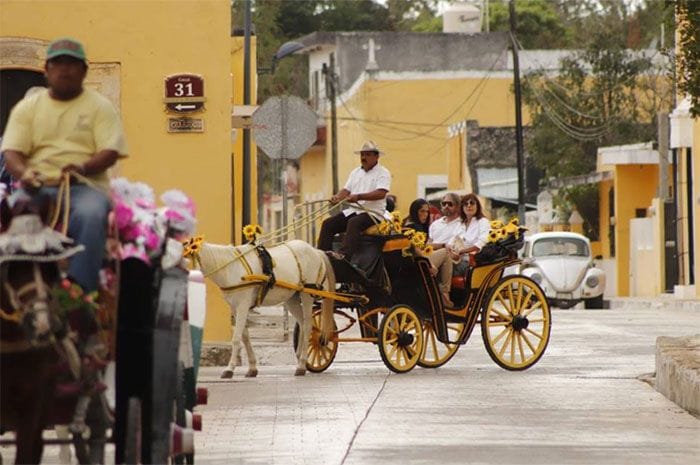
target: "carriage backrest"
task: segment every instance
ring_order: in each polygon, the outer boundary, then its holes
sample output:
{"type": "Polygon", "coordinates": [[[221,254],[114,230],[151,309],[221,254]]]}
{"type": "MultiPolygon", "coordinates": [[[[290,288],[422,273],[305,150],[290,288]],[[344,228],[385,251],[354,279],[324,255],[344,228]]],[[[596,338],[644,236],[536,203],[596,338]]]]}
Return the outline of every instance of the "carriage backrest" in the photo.
{"type": "Polygon", "coordinates": [[[483,265],[478,265],[471,269],[470,276],[470,289],[477,289],[483,286],[492,287],[502,277],[504,269],[504,261],[499,261],[499,262],[483,265]],[[500,267],[500,270],[491,277],[488,283],[485,282],[490,273],[500,267]]]}

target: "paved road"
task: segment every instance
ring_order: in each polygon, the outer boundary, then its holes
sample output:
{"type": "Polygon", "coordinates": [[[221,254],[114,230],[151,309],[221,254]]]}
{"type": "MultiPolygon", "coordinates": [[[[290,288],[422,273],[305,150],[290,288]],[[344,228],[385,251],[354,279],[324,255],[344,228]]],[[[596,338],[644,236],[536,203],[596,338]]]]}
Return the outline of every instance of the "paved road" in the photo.
{"type": "Polygon", "coordinates": [[[341,345],[336,362],[324,374],[293,377],[293,366],[261,366],[259,378],[247,379],[238,372],[232,381],[218,381],[219,368],[203,368],[199,381],[210,388],[210,405],[199,407],[204,419],[204,431],[196,436],[197,463],[218,464],[431,464],[435,463],[512,464],[697,464],[700,456],[700,421],[657,393],[643,378],[654,372],[654,341],[658,335],[683,335],[700,333],[700,314],[686,311],[633,310],[575,311],[554,310],[551,342],[546,354],[537,365],[525,372],[510,372],[500,369],[489,359],[477,330],[451,362],[437,370],[416,369],[405,375],[391,374],[382,364],[374,346],[367,344],[341,345]]]}
{"type": "MultiPolygon", "coordinates": [[[[366,344],[341,345],[336,361],[325,374],[294,377],[290,347],[287,365],[261,366],[259,378],[247,379],[240,370],[232,381],[218,380],[219,368],[202,368],[200,384],[210,387],[210,405],[197,407],[204,417],[204,431],[196,434],[197,464],[324,464],[571,464],[696,465],[700,456],[700,421],[673,404],[640,379],[654,372],[654,344],[656,336],[700,334],[700,313],[689,310],[554,310],[551,342],[545,355],[536,366],[524,372],[508,372],[495,365],[487,355],[477,329],[470,340],[446,366],[435,370],[416,369],[404,375],[391,374],[383,365],[374,345],[366,344]]],[[[46,447],[43,463],[58,464],[58,447],[46,447]]],[[[0,449],[6,464],[13,461],[12,447],[0,449]]],[[[268,360],[281,360],[280,349],[268,350],[268,360]]],[[[113,446],[107,452],[108,463],[113,463],[113,446]]]]}

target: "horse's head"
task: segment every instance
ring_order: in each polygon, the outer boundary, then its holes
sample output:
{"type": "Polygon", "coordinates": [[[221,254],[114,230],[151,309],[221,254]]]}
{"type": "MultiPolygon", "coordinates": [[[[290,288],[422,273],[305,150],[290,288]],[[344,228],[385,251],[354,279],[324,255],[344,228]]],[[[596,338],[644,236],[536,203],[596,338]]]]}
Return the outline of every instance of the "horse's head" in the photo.
{"type": "Polygon", "coordinates": [[[58,328],[58,321],[54,311],[55,304],[52,298],[52,289],[60,279],[58,262],[82,250],[82,246],[73,246],[71,240],[57,232],[45,227],[39,215],[48,213],[43,203],[29,202],[16,203],[11,207],[4,199],[0,207],[0,213],[5,230],[0,235],[0,335],[3,341],[29,341],[33,346],[48,342],[53,338],[54,330],[58,328]]]}

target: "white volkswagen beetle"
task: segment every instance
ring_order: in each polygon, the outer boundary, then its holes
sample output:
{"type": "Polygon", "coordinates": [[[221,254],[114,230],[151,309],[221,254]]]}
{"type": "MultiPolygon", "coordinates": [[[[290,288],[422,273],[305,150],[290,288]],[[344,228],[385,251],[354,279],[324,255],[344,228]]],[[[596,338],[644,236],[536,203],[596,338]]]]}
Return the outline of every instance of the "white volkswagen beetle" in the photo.
{"type": "Polygon", "coordinates": [[[603,271],[595,267],[591,254],[590,240],[579,233],[563,232],[545,232],[530,235],[525,238],[525,244],[522,250],[522,262],[520,270],[521,274],[529,277],[539,284],[545,293],[550,305],[562,308],[569,308],[583,300],[586,308],[602,308],[605,285],[605,275],[603,271]]]}

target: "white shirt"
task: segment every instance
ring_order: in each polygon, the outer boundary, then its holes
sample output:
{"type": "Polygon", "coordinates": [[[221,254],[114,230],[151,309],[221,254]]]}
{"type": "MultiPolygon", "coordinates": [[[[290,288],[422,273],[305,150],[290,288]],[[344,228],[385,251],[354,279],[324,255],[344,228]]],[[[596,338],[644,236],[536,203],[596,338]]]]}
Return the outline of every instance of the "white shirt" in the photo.
{"type": "Polygon", "coordinates": [[[451,242],[454,237],[458,234],[462,226],[461,218],[458,216],[451,221],[448,221],[447,217],[443,216],[432,223],[429,228],[429,237],[432,242],[438,244],[447,244],[451,242]]]}
{"type": "Polygon", "coordinates": [[[468,225],[461,223],[461,227],[452,242],[458,238],[462,241],[462,247],[468,247],[475,246],[481,249],[487,242],[490,229],[490,221],[484,217],[477,219],[473,217],[468,225]]]}
{"type": "MultiPolygon", "coordinates": [[[[355,168],[350,174],[344,188],[352,194],[361,194],[371,192],[377,189],[383,189],[389,192],[391,185],[391,174],[388,169],[377,163],[374,167],[367,171],[363,170],[362,167],[355,168]]],[[[376,200],[361,200],[357,202],[365,209],[350,207],[343,210],[344,215],[348,216],[354,213],[360,214],[368,210],[367,213],[374,213],[374,216],[381,218],[386,208],[386,198],[376,200]]]]}

